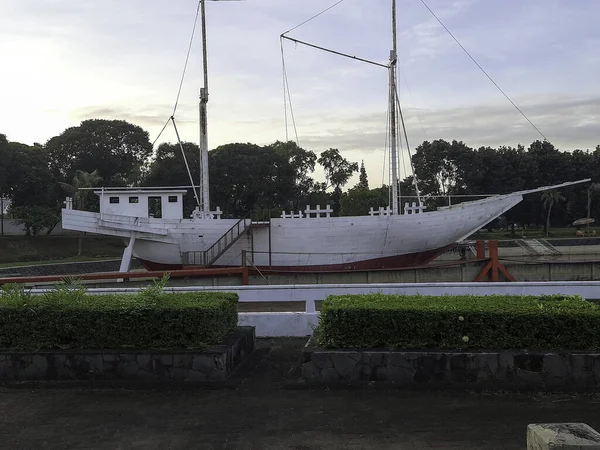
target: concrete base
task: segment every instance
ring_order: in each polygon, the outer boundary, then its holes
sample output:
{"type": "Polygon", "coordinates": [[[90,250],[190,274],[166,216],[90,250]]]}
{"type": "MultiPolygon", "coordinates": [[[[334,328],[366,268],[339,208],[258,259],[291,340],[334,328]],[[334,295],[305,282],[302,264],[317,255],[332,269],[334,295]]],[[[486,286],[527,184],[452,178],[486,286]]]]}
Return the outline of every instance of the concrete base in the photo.
{"type": "Polygon", "coordinates": [[[387,385],[400,388],[448,388],[486,390],[529,390],[584,391],[596,390],[600,384],[600,353],[553,353],[518,351],[399,351],[380,349],[328,349],[311,347],[310,341],[303,353],[302,377],[308,385],[321,386],[334,386],[387,385]]]}
{"type": "Polygon", "coordinates": [[[527,427],[527,450],[546,450],[550,449],[563,450],[600,450],[600,434],[588,425],[583,423],[557,423],[553,424],[532,424],[527,427]]]}
{"type": "Polygon", "coordinates": [[[32,352],[0,352],[0,382],[29,381],[81,381],[120,382],[189,382],[222,381],[255,350],[255,335],[253,327],[238,327],[237,331],[233,332],[224,339],[222,344],[203,349],[133,350],[59,350],[32,352]]]}

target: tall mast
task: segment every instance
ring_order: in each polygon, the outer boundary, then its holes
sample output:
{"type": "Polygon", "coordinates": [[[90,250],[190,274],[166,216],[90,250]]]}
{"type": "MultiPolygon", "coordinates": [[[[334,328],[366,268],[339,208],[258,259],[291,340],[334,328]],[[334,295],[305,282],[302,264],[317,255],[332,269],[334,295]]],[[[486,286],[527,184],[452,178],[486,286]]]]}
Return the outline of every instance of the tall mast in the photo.
{"type": "Polygon", "coordinates": [[[206,33],[205,6],[205,0],[200,0],[201,8],[202,43],[203,63],[204,84],[200,91],[199,117],[200,135],[199,143],[200,147],[200,172],[201,210],[206,214],[210,212],[209,178],[208,155],[207,117],[208,89],[208,71],[207,56],[206,33]]]}
{"type": "Polygon", "coordinates": [[[390,53],[389,84],[390,120],[390,156],[392,195],[392,212],[395,216],[399,213],[398,182],[398,157],[397,138],[395,88],[396,90],[396,73],[397,53],[396,18],[396,0],[392,0],[392,49],[390,53]]]}

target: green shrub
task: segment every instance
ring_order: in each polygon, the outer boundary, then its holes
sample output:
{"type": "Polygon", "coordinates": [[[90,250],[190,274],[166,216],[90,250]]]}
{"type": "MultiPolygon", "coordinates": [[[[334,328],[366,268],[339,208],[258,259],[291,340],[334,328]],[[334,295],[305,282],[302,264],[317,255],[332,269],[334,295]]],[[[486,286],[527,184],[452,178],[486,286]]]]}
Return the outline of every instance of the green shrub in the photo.
{"type": "Polygon", "coordinates": [[[64,284],[44,295],[33,296],[23,289],[13,286],[4,287],[0,295],[0,348],[15,350],[64,349],[111,349],[132,348],[149,349],[172,348],[200,348],[220,342],[227,333],[236,329],[238,319],[236,307],[238,296],[234,293],[166,293],[156,289],[135,295],[88,295],[83,288],[74,284],[64,284]]]}
{"type": "Polygon", "coordinates": [[[600,348],[600,307],[579,297],[545,296],[490,296],[486,297],[464,296],[451,296],[437,297],[370,294],[359,295],[330,296],[324,301],[321,311],[318,338],[320,345],[331,348],[462,349],[514,349],[555,350],[568,349],[587,350],[600,348]]]}

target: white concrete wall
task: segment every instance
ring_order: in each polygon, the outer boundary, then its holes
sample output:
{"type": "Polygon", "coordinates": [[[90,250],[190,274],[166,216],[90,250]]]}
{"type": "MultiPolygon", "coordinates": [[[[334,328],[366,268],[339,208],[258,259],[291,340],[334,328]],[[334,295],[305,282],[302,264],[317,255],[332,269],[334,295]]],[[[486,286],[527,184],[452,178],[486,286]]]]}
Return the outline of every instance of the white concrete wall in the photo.
{"type": "Polygon", "coordinates": [[[161,195],[162,201],[162,219],[178,219],[183,218],[183,206],[182,195],[170,194],[161,195]],[[170,196],[177,196],[177,202],[170,204],[168,200],[170,196]]]}
{"type": "Polygon", "coordinates": [[[100,209],[103,214],[112,214],[136,217],[148,218],[148,209],[149,197],[161,197],[162,219],[181,219],[183,216],[183,194],[180,192],[169,192],[137,191],[133,190],[130,192],[112,192],[108,191],[99,194],[100,200],[100,209]],[[169,203],[168,199],[171,195],[177,197],[177,203],[169,203]],[[110,203],[110,197],[115,197],[119,198],[119,203],[110,203]],[[130,197],[138,197],[138,203],[129,203],[130,197]]]}
{"type": "Polygon", "coordinates": [[[106,192],[100,196],[100,211],[103,213],[121,215],[125,215],[135,217],[141,217],[148,218],[148,200],[147,196],[142,195],[139,193],[131,193],[121,194],[106,192]],[[129,203],[129,197],[138,197],[138,203],[129,203]],[[112,198],[115,197],[119,199],[119,203],[110,203],[110,198],[112,198]]]}
{"type": "Polygon", "coordinates": [[[311,335],[318,324],[319,313],[287,312],[255,312],[253,313],[239,313],[238,325],[243,326],[252,326],[256,327],[256,337],[302,337],[311,335]]]}

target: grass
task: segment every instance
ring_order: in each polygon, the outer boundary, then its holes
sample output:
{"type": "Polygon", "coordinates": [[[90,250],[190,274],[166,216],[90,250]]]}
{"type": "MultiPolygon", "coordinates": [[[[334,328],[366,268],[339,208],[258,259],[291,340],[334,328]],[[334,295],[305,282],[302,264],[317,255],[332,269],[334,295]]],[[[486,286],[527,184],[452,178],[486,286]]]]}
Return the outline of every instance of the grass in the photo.
{"type": "Polygon", "coordinates": [[[0,263],[0,269],[7,268],[32,266],[47,265],[67,263],[87,262],[112,260],[117,258],[102,257],[74,256],[61,259],[52,260],[34,261],[27,261],[4,263],[0,263]]]}
{"type": "Polygon", "coordinates": [[[43,261],[60,262],[67,262],[73,258],[91,258],[87,260],[121,258],[124,247],[123,239],[116,237],[91,235],[77,236],[50,236],[29,237],[21,236],[10,236],[0,237],[0,263],[8,267],[16,266],[16,263],[32,263],[37,264],[43,261]]]}

